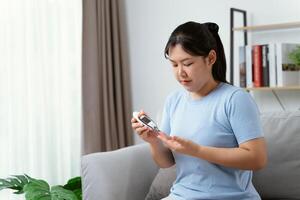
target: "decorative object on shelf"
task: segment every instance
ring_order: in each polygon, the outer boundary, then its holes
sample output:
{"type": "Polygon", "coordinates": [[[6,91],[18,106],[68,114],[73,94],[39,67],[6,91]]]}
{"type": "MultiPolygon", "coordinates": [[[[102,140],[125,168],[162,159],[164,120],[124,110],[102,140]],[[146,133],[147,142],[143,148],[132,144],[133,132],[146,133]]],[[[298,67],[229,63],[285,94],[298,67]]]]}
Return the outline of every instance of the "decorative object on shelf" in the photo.
{"type": "Polygon", "coordinates": [[[25,199],[28,200],[63,200],[61,199],[68,200],[81,200],[82,196],[81,177],[75,177],[71,179],[64,185],[57,185],[50,188],[49,184],[45,181],[32,178],[26,174],[24,175],[14,175],[8,178],[4,179],[0,179],[0,190],[6,189],[10,189],[15,190],[14,194],[25,194],[25,199]]]}
{"type": "Polygon", "coordinates": [[[293,57],[295,51],[296,51],[300,44],[290,43],[280,43],[276,44],[276,53],[277,73],[277,86],[295,86],[300,85],[300,73],[299,69],[291,58],[289,57],[293,57]]]}
{"type": "Polygon", "coordinates": [[[300,70],[300,45],[298,45],[293,51],[288,54],[290,55],[288,55],[290,60],[294,63],[295,67],[295,70],[300,70]]]}

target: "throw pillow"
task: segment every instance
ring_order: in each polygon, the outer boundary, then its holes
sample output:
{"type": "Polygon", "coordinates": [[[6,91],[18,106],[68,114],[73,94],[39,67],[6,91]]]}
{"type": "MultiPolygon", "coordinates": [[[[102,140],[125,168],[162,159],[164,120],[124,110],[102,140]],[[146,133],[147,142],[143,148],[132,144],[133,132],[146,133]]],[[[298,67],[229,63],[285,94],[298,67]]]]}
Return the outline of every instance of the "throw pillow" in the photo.
{"type": "Polygon", "coordinates": [[[300,199],[300,111],[294,112],[286,112],[268,113],[262,114],[261,119],[265,137],[267,143],[268,159],[268,164],[264,169],[254,172],[253,177],[253,183],[255,187],[260,194],[262,198],[269,199],[300,199]]]}
{"type": "Polygon", "coordinates": [[[176,167],[175,165],[171,167],[164,169],[160,169],[158,173],[154,179],[151,185],[148,193],[145,199],[146,200],[160,200],[163,198],[168,196],[170,192],[170,187],[171,189],[172,185],[176,178],[176,167]]]}

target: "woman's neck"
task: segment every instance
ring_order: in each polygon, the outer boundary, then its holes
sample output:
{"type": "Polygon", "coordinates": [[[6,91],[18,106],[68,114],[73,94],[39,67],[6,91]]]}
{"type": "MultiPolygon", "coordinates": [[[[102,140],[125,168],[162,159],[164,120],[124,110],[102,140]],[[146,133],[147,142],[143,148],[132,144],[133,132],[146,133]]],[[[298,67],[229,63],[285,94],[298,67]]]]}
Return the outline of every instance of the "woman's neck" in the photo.
{"type": "Polygon", "coordinates": [[[190,95],[192,99],[197,100],[195,99],[200,99],[206,96],[211,92],[219,85],[220,81],[217,81],[213,80],[208,82],[198,91],[196,92],[190,92],[190,95]]]}

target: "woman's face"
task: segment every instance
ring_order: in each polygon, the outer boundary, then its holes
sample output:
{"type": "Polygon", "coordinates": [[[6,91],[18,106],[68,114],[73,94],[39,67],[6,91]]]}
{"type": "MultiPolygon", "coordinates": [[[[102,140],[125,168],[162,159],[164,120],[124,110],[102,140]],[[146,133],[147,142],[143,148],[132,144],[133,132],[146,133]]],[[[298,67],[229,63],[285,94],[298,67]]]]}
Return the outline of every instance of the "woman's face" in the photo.
{"type": "Polygon", "coordinates": [[[192,93],[196,93],[201,92],[204,86],[210,82],[214,82],[211,70],[212,70],[212,66],[216,60],[216,56],[215,51],[212,50],[207,57],[199,56],[193,56],[189,54],[183,50],[181,45],[179,44],[169,49],[169,59],[173,67],[173,72],[175,77],[180,84],[187,90],[192,93]]]}

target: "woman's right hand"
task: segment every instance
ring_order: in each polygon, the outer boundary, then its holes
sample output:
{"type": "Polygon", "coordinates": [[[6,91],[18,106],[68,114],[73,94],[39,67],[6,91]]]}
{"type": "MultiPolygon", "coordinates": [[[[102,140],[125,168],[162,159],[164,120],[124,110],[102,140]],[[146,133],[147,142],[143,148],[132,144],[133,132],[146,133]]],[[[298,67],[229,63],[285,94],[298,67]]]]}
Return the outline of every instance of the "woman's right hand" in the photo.
{"type": "MultiPolygon", "coordinates": [[[[144,125],[139,122],[133,117],[131,120],[132,127],[139,136],[142,139],[147,142],[151,144],[158,143],[159,141],[159,139],[157,137],[158,134],[150,128],[144,125]]],[[[145,115],[147,114],[143,111],[140,111],[139,113],[139,117],[140,116],[144,114],[145,115]]]]}

